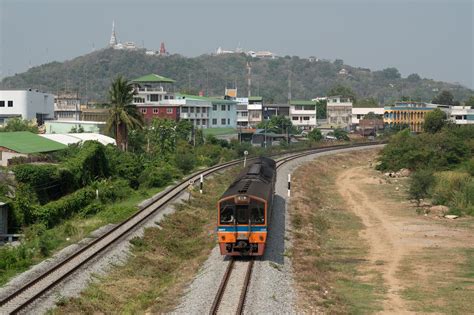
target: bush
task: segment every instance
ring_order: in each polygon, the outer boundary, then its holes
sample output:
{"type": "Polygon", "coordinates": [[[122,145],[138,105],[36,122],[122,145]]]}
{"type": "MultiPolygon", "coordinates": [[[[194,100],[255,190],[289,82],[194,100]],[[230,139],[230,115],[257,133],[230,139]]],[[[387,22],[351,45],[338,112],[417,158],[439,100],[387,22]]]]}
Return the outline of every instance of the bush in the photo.
{"type": "Polygon", "coordinates": [[[163,166],[157,167],[151,167],[146,169],[143,173],[140,179],[140,183],[145,185],[148,187],[163,187],[170,183],[174,178],[180,177],[180,171],[168,164],[164,164],[163,166]]]}
{"type": "Polygon", "coordinates": [[[129,196],[132,191],[128,184],[128,180],[121,179],[119,180],[112,180],[114,181],[107,180],[103,180],[95,183],[90,186],[95,190],[98,190],[99,194],[99,200],[103,203],[111,203],[123,199],[128,196],[129,196]]]}
{"type": "Polygon", "coordinates": [[[308,138],[313,141],[318,142],[322,140],[323,138],[323,136],[320,130],[316,128],[315,128],[308,133],[308,138]]]}
{"type": "Polygon", "coordinates": [[[474,204],[474,195],[471,197],[467,195],[472,188],[472,178],[468,173],[456,171],[443,171],[435,174],[434,185],[432,195],[434,203],[439,204],[448,205],[452,207],[467,208],[470,203],[474,204]]]}
{"type": "Polygon", "coordinates": [[[179,169],[182,170],[184,174],[186,174],[193,170],[196,164],[196,159],[194,155],[195,154],[189,153],[184,153],[186,154],[178,155],[176,159],[176,164],[179,169]]]}
{"type": "Polygon", "coordinates": [[[82,187],[98,179],[108,177],[110,174],[109,164],[105,152],[104,146],[98,142],[94,141],[86,141],[77,155],[66,163],[67,168],[74,174],[74,179],[77,184],[82,187]]]}
{"type": "Polygon", "coordinates": [[[122,178],[127,180],[130,187],[137,189],[140,183],[139,178],[144,168],[143,166],[144,162],[141,158],[141,156],[133,154],[129,152],[124,152],[120,150],[113,146],[107,146],[105,150],[107,159],[109,163],[111,175],[115,178],[122,178]]]}
{"type": "Polygon", "coordinates": [[[409,194],[411,198],[415,199],[419,203],[420,199],[422,199],[428,196],[430,188],[433,182],[433,173],[429,170],[419,170],[412,174],[410,180],[409,194]]]}
{"type": "Polygon", "coordinates": [[[62,221],[81,211],[85,207],[95,200],[96,195],[94,189],[88,187],[79,190],[56,201],[54,201],[42,206],[34,208],[33,216],[36,222],[42,222],[48,227],[52,227],[62,221]]]}

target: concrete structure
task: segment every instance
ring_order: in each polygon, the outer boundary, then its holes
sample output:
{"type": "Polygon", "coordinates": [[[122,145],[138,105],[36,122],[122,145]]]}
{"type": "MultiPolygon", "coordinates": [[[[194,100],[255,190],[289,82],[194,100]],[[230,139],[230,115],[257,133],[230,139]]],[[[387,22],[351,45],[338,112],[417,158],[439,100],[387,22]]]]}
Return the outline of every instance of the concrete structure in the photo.
{"type": "Polygon", "coordinates": [[[107,122],[109,115],[109,109],[107,108],[88,108],[84,106],[81,109],[81,116],[80,120],[82,121],[99,122],[107,122]]]}
{"type": "Polygon", "coordinates": [[[452,106],[449,111],[448,114],[448,119],[456,124],[464,125],[465,124],[474,124],[474,109],[472,109],[468,106],[452,106]]]}
{"type": "Polygon", "coordinates": [[[39,125],[41,125],[47,120],[54,119],[54,95],[52,94],[42,92],[38,90],[29,89],[27,90],[0,90],[0,125],[5,123],[9,118],[18,117],[25,120],[31,120],[36,119],[39,125]]]}
{"type": "Polygon", "coordinates": [[[316,127],[316,111],[317,113],[316,104],[317,102],[313,101],[301,100],[290,100],[289,116],[294,126],[301,129],[306,130],[311,130],[316,127]]]}
{"type": "Polygon", "coordinates": [[[263,120],[270,119],[274,116],[282,116],[289,117],[290,109],[290,105],[288,104],[265,104],[267,105],[263,105],[263,120]]]}
{"type": "Polygon", "coordinates": [[[0,203],[0,235],[4,234],[8,234],[8,215],[7,206],[5,203],[1,202],[0,203]]]}
{"type": "Polygon", "coordinates": [[[245,127],[245,128],[249,127],[248,103],[248,98],[235,98],[236,103],[237,101],[236,110],[236,123],[238,127],[245,127]]]}
{"type": "Polygon", "coordinates": [[[54,116],[56,120],[81,120],[81,111],[80,98],[77,92],[62,92],[58,95],[54,97],[54,116]]]}
{"type": "Polygon", "coordinates": [[[184,101],[180,106],[180,120],[190,120],[196,127],[207,128],[235,128],[237,119],[236,106],[237,102],[229,100],[210,97],[177,94],[176,97],[178,101],[184,101]]]}
{"type": "Polygon", "coordinates": [[[106,126],[106,122],[88,121],[76,121],[70,120],[72,121],[46,121],[45,126],[45,132],[51,134],[57,133],[60,134],[70,133],[71,131],[76,130],[76,131],[81,130],[86,133],[98,133],[102,134],[105,133],[106,126]]]}
{"type": "Polygon", "coordinates": [[[259,96],[248,97],[248,104],[247,108],[248,112],[248,121],[250,126],[252,127],[256,127],[263,119],[263,98],[259,96]]]}
{"type": "Polygon", "coordinates": [[[399,102],[392,106],[388,106],[384,107],[384,114],[383,118],[385,126],[392,127],[396,127],[400,128],[405,126],[409,127],[411,132],[423,132],[423,127],[424,119],[427,113],[438,107],[434,104],[430,104],[419,102],[399,102]]]}
{"type": "Polygon", "coordinates": [[[364,117],[364,116],[371,112],[382,117],[384,113],[384,109],[383,107],[373,108],[363,108],[353,107],[352,110],[351,121],[352,125],[358,125],[360,120],[365,118],[364,117]]]}
{"type": "Polygon", "coordinates": [[[329,96],[327,100],[327,123],[334,127],[339,127],[346,128],[351,125],[352,111],[352,102],[349,98],[345,98],[340,96],[329,96]]]}

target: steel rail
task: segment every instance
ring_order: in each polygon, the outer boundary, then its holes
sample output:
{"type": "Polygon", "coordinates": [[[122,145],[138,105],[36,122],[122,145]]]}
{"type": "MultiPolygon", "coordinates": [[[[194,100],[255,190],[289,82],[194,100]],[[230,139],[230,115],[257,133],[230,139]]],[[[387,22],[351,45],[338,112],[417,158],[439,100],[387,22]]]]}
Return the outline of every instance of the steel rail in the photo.
{"type": "Polygon", "coordinates": [[[217,292],[210,310],[210,315],[216,315],[220,304],[222,300],[223,295],[226,289],[228,281],[232,272],[234,265],[235,261],[232,257],[229,262],[223,277],[220,284],[217,292]]]}
{"type": "MultiPolygon", "coordinates": [[[[239,159],[225,163],[194,173],[177,184],[161,193],[158,197],[138,211],[133,215],[107,232],[46,271],[31,281],[21,287],[0,301],[0,313],[16,313],[31,303],[50,289],[55,286],[77,270],[117,241],[138,227],[150,217],[187,189],[189,185],[190,180],[197,181],[202,174],[205,177],[219,171],[241,163],[243,159],[239,159]]],[[[376,145],[381,143],[376,142],[348,145],[339,145],[299,150],[291,152],[273,154],[269,156],[279,156],[290,155],[280,159],[277,168],[289,161],[297,158],[315,153],[355,147],[376,145]]],[[[247,160],[256,159],[255,157],[247,160]]]]}

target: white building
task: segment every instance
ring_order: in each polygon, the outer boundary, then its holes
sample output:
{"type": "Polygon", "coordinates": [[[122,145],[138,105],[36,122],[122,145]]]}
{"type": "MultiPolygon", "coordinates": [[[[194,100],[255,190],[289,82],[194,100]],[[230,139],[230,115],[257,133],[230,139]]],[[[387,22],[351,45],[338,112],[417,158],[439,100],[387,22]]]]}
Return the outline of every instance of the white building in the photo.
{"type": "Polygon", "coordinates": [[[238,127],[248,127],[249,125],[249,119],[248,104],[249,106],[248,98],[235,98],[236,103],[237,101],[236,110],[236,123],[238,127]]]}
{"type": "Polygon", "coordinates": [[[293,125],[301,129],[306,130],[310,130],[316,127],[317,123],[316,116],[317,110],[316,105],[317,101],[297,100],[290,101],[289,115],[293,125]]]}
{"type": "Polygon", "coordinates": [[[474,109],[472,109],[468,106],[452,106],[448,114],[448,119],[452,121],[456,124],[474,124],[474,109]]]}
{"type": "Polygon", "coordinates": [[[81,115],[80,98],[78,93],[72,92],[63,92],[56,96],[55,95],[54,104],[54,116],[56,120],[80,120],[81,115]]]}
{"type": "Polygon", "coordinates": [[[349,98],[345,98],[340,96],[329,96],[327,102],[327,123],[334,127],[347,127],[351,125],[352,111],[352,102],[349,98]]]}
{"type": "Polygon", "coordinates": [[[38,90],[30,89],[26,90],[0,90],[0,125],[10,118],[18,117],[24,120],[29,120],[36,119],[39,125],[42,125],[45,120],[49,120],[54,118],[54,95],[52,94],[42,92],[38,90]]]}
{"type": "Polygon", "coordinates": [[[352,113],[351,122],[354,126],[359,124],[359,120],[364,119],[365,115],[366,115],[371,112],[377,115],[380,115],[382,120],[382,118],[384,113],[384,109],[383,107],[373,108],[361,108],[353,107],[352,109],[352,113]]]}

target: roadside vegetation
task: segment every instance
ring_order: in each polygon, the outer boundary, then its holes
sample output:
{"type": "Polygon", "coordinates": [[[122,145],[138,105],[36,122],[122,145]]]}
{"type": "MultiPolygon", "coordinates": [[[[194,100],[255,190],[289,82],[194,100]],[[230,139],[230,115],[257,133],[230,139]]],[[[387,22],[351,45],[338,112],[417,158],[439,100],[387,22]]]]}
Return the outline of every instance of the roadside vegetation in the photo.
{"type": "Polygon", "coordinates": [[[185,286],[196,274],[200,266],[208,257],[215,244],[215,238],[212,236],[215,224],[215,206],[219,197],[228,186],[240,168],[234,168],[207,180],[203,195],[195,191],[192,198],[175,205],[176,211],[164,217],[155,227],[147,228],[143,238],[134,238],[131,242],[132,246],[130,258],[124,265],[114,267],[108,275],[100,277],[85,290],[78,298],[62,299],[60,305],[50,312],[53,314],[90,313],[170,313],[177,304],[185,286]]]}
{"type": "Polygon", "coordinates": [[[408,129],[401,131],[393,136],[380,154],[378,169],[382,171],[397,171],[403,168],[413,171],[409,192],[411,198],[419,202],[429,197],[434,205],[443,205],[449,207],[451,214],[462,215],[474,215],[474,125],[455,125],[447,123],[443,112],[436,110],[427,115],[424,128],[427,132],[417,135],[411,134],[408,129]]]}

